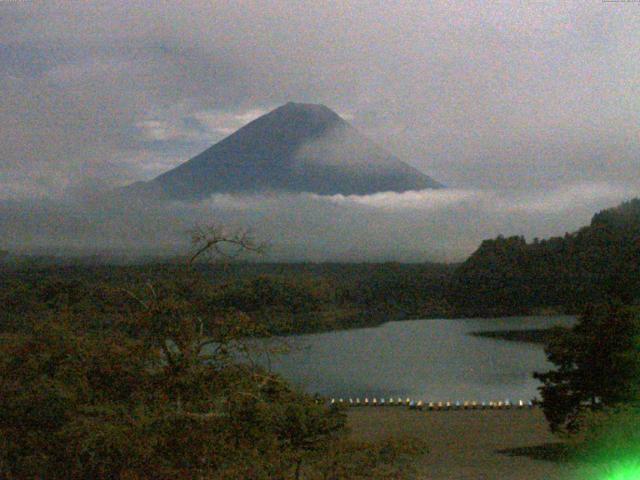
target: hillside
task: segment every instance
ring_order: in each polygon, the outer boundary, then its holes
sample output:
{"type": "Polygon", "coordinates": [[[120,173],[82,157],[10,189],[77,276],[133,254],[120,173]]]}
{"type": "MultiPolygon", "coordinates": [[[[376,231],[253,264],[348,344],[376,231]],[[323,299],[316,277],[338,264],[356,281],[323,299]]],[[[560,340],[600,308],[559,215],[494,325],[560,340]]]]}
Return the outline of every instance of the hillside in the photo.
{"type": "Polygon", "coordinates": [[[523,237],[499,237],[493,240],[486,240],[457,270],[451,283],[449,297],[456,310],[468,315],[525,314],[548,308],[561,311],[574,312],[589,303],[612,299],[628,304],[640,301],[640,199],[635,199],[617,207],[597,213],[588,226],[565,236],[527,243],[523,237]]]}

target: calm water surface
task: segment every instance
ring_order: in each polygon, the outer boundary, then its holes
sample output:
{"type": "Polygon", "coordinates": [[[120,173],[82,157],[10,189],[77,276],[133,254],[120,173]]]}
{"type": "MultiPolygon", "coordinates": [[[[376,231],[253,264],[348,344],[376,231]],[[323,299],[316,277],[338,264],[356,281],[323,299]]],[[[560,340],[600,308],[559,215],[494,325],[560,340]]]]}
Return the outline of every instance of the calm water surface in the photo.
{"type": "Polygon", "coordinates": [[[380,327],[287,337],[286,342],[291,349],[290,353],[270,358],[270,368],[309,392],[335,397],[408,397],[430,401],[465,400],[531,399],[537,396],[539,383],[532,378],[532,372],[550,368],[541,345],[475,337],[468,334],[473,331],[542,328],[554,325],[570,325],[576,320],[569,316],[551,317],[526,317],[489,319],[419,320],[386,323],[380,327]]]}

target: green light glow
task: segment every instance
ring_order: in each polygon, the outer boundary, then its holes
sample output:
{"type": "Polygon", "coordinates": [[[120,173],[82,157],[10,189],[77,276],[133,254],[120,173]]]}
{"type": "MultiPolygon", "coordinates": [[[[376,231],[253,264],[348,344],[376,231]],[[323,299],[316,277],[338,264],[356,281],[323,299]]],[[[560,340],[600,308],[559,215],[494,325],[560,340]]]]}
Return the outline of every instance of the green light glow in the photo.
{"type": "Polygon", "coordinates": [[[634,460],[635,461],[620,463],[614,466],[610,467],[610,473],[602,480],[640,480],[640,461],[634,460]]]}

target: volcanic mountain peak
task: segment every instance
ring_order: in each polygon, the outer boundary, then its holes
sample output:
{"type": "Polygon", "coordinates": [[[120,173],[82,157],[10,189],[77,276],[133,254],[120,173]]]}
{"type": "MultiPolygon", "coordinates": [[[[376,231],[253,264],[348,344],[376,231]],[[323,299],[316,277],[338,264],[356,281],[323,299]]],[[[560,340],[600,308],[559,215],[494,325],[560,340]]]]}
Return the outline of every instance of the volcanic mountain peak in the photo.
{"type": "Polygon", "coordinates": [[[275,109],[270,113],[288,116],[303,116],[309,118],[313,118],[318,122],[323,122],[327,124],[338,122],[344,122],[340,116],[332,110],[324,105],[320,104],[304,103],[289,102],[275,109]]]}
{"type": "Polygon", "coordinates": [[[290,102],[258,118],[188,161],[146,183],[135,185],[134,190],[152,191],[166,197],[183,200],[203,198],[215,193],[274,191],[305,192],[321,194],[366,194],[384,191],[405,191],[442,187],[437,182],[392,155],[364,136],[332,110],[323,105],[290,102]]]}

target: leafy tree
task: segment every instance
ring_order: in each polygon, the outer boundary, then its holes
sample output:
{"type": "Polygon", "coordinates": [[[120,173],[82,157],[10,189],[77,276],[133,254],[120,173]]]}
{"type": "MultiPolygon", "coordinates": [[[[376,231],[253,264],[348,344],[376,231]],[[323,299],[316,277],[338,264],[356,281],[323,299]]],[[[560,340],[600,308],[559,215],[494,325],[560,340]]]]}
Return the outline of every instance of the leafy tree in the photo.
{"type": "Polygon", "coordinates": [[[606,304],[588,308],[572,329],[558,329],[554,338],[546,348],[547,357],[557,368],[549,372],[533,374],[544,383],[540,388],[544,413],[553,431],[576,432],[581,428],[582,414],[586,411],[636,402],[640,399],[640,316],[637,309],[611,304],[606,304]]]}
{"type": "MultiPolygon", "coordinates": [[[[344,417],[339,410],[330,409],[294,389],[277,376],[247,362],[238,362],[238,355],[251,353],[244,340],[263,331],[251,318],[234,309],[212,311],[206,298],[201,297],[203,281],[189,268],[181,274],[137,288],[118,289],[123,303],[114,306],[107,325],[92,321],[93,309],[74,311],[62,306],[24,314],[20,327],[0,337],[0,449],[0,478],[101,479],[237,478],[258,479],[284,478],[299,470],[305,459],[344,428],[344,417]]],[[[196,241],[197,255],[191,257],[190,264],[203,252],[226,240],[216,229],[216,238],[201,236],[196,241]]],[[[234,247],[242,246],[247,237],[232,237],[234,247]]],[[[56,287],[52,305],[58,305],[56,287]]]]}
{"type": "Polygon", "coordinates": [[[198,228],[193,235],[195,253],[187,258],[187,268],[158,265],[151,269],[132,267],[40,267],[2,276],[0,300],[0,478],[10,480],[21,478],[74,479],[262,479],[397,478],[408,469],[412,455],[425,451],[416,443],[365,444],[351,440],[345,428],[345,414],[293,389],[281,378],[255,365],[250,338],[268,335],[273,322],[264,324],[242,310],[255,309],[271,316],[286,311],[298,313],[321,307],[328,295],[325,282],[294,282],[288,279],[259,278],[230,287],[212,282],[203,272],[202,257],[212,251],[231,256],[244,249],[260,249],[246,234],[228,234],[217,228],[198,228]]]}

